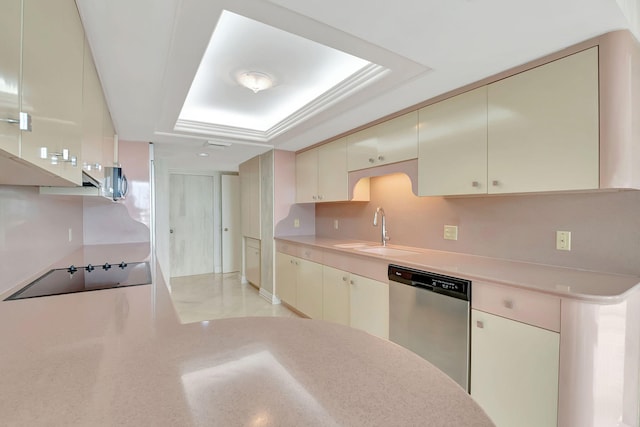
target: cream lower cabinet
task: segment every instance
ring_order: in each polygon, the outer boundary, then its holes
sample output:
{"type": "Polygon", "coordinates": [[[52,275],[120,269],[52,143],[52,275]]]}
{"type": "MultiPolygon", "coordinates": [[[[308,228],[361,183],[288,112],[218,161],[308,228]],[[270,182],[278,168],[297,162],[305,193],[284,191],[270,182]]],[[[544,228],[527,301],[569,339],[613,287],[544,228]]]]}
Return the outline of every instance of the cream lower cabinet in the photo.
{"type": "Polygon", "coordinates": [[[323,268],[323,320],[350,326],[350,273],[325,265],[323,268]]]}
{"type": "Polygon", "coordinates": [[[245,276],[247,281],[259,288],[260,286],[260,255],[261,257],[260,240],[249,238],[245,238],[245,276]]]}
{"type": "Polygon", "coordinates": [[[322,265],[314,262],[278,252],[276,254],[276,293],[280,299],[305,315],[313,319],[322,319],[323,315],[322,280],[322,265]]]}
{"type": "Polygon", "coordinates": [[[498,427],[548,427],[557,426],[558,396],[559,344],[559,333],[473,309],[471,327],[471,377],[470,394],[487,413],[498,427]]]}
{"type": "Polygon", "coordinates": [[[282,301],[295,308],[297,305],[296,293],[297,275],[297,268],[296,263],[299,258],[279,252],[276,252],[276,293],[282,301]]]}
{"type": "Polygon", "coordinates": [[[388,284],[324,265],[323,270],[323,319],[360,329],[382,338],[388,339],[389,333],[389,309],[388,284]]]}

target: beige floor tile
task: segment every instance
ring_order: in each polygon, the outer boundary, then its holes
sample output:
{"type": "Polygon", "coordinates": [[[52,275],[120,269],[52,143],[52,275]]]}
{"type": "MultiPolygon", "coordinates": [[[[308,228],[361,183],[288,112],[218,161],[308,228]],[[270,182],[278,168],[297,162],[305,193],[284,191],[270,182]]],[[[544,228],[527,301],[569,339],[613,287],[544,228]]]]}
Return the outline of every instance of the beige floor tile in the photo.
{"type": "Polygon", "coordinates": [[[171,279],[171,295],[175,309],[182,323],[190,323],[221,318],[257,316],[297,317],[297,315],[282,305],[273,305],[260,296],[257,289],[250,285],[241,283],[239,272],[226,274],[209,274],[181,277],[171,279]]]}

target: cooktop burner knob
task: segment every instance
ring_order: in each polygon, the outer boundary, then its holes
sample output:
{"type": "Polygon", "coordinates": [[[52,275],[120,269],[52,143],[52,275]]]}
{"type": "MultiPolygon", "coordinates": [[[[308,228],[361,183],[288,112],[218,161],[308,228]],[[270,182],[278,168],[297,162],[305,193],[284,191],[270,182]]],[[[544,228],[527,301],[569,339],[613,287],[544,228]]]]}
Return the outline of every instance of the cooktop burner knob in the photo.
{"type": "Polygon", "coordinates": [[[123,260],[119,265],[120,268],[123,269],[127,267],[127,262],[126,264],[123,260]]]}
{"type": "Polygon", "coordinates": [[[108,263],[105,263],[102,267],[105,271],[109,270],[111,267],[112,266],[108,263]]]}
{"type": "Polygon", "coordinates": [[[73,274],[77,271],[77,268],[73,265],[72,265],[67,269],[68,273],[73,274]]]}
{"type": "Polygon", "coordinates": [[[86,269],[87,272],[91,272],[96,268],[90,264],[88,264],[85,269],[86,269]]]}

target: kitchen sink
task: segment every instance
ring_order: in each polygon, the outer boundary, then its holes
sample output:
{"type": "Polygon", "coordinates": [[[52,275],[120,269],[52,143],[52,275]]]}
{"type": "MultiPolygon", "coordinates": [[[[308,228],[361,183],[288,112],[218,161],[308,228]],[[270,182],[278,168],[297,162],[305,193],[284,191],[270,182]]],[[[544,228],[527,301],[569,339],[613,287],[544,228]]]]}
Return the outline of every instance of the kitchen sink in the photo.
{"type": "Polygon", "coordinates": [[[418,253],[416,252],[382,246],[371,247],[370,246],[366,248],[356,248],[356,250],[367,253],[379,255],[384,256],[399,256],[412,255],[418,253]]]}
{"type": "Polygon", "coordinates": [[[371,243],[365,243],[360,242],[356,243],[353,243],[335,244],[334,247],[348,249],[353,249],[365,247],[371,247],[371,243]]]}

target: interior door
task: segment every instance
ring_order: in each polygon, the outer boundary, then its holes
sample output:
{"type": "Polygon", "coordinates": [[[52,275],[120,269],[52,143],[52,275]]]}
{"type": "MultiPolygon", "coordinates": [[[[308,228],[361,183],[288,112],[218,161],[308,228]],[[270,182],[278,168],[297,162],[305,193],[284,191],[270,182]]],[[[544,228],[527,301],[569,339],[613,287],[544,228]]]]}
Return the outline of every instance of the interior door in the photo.
{"type": "Polygon", "coordinates": [[[214,273],[214,233],[213,176],[203,176],[170,174],[170,215],[171,277],[176,277],[214,273]]]}
{"type": "Polygon", "coordinates": [[[242,242],[240,210],[240,183],[239,176],[235,175],[221,175],[221,195],[222,201],[221,205],[222,215],[222,273],[236,272],[240,270],[242,242]]]}

